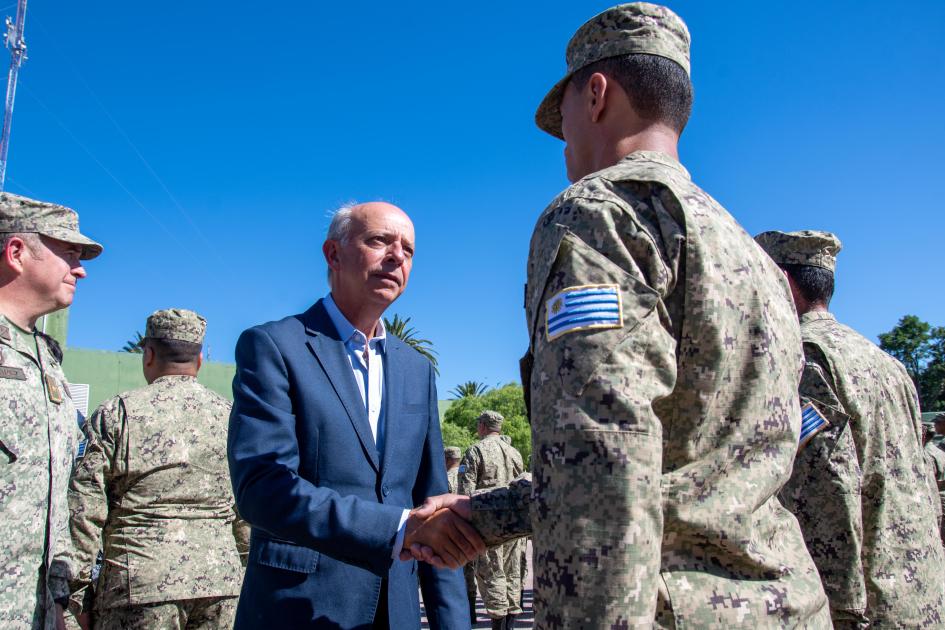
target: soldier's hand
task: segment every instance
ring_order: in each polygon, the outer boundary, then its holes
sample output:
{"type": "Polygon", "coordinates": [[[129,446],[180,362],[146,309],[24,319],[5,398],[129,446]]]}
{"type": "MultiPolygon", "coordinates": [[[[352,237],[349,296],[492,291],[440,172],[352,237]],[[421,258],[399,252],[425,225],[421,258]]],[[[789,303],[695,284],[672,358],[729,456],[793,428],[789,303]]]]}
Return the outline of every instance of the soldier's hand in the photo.
{"type": "Polygon", "coordinates": [[[422,505],[414,510],[413,512],[425,518],[430,516],[435,512],[441,509],[448,508],[454,512],[465,521],[470,521],[472,514],[470,496],[454,494],[445,494],[427,498],[422,505]]]}
{"type": "Polygon", "coordinates": [[[76,615],[76,620],[81,630],[92,630],[93,626],[91,615],[92,613],[84,612],[76,615]]]}
{"type": "Polygon", "coordinates": [[[408,560],[412,557],[418,557],[438,568],[457,568],[473,559],[486,548],[473,527],[449,509],[443,508],[430,513],[430,507],[426,505],[410,513],[407,523],[401,559],[408,560]],[[414,552],[414,548],[430,550],[426,554],[414,552]]]}
{"type": "Polygon", "coordinates": [[[55,624],[56,630],[66,630],[66,627],[64,615],[64,609],[62,605],[56,603],[55,608],[56,609],[55,616],[55,624]]]}

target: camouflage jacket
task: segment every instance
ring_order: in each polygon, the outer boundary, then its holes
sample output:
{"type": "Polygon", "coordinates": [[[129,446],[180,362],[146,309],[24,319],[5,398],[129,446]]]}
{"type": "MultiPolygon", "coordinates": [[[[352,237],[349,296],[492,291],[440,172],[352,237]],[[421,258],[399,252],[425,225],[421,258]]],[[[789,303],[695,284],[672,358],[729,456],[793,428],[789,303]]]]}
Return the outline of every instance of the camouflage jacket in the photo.
{"type": "Polygon", "coordinates": [[[448,489],[450,493],[454,494],[458,492],[458,477],[459,467],[452,468],[454,469],[447,470],[447,475],[448,489]]]}
{"type": "Polygon", "coordinates": [[[28,344],[7,318],[0,315],[0,456],[0,537],[3,541],[3,565],[0,571],[0,628],[44,630],[55,627],[54,601],[68,596],[72,572],[66,492],[81,434],[78,428],[76,410],[68,394],[65,378],[50,341],[38,334],[28,344]]]}
{"type": "MultiPolygon", "coordinates": [[[[873,625],[905,627],[941,627],[945,620],[945,574],[942,570],[945,559],[940,541],[931,473],[925,461],[918,399],[912,382],[902,365],[852,329],[837,322],[829,312],[808,312],[800,318],[808,367],[800,388],[802,398],[812,400],[835,427],[849,427],[855,459],[849,464],[860,479],[845,485],[862,496],[858,511],[854,508],[846,517],[838,514],[846,508],[814,504],[810,518],[834,515],[845,521],[861,519],[862,535],[859,559],[851,558],[845,567],[834,564],[829,573],[861,571],[866,591],[866,616],[873,625]]],[[[845,534],[835,541],[827,539],[811,548],[815,559],[841,553],[847,544],[856,546],[859,536],[847,542],[845,534]]]]}
{"type": "Polygon", "coordinates": [[[118,395],[102,404],[88,420],[89,444],[73,478],[69,491],[73,538],[78,556],[79,576],[76,599],[91,581],[91,573],[98,550],[103,549],[104,563],[96,586],[95,609],[197,598],[238,595],[243,575],[237,546],[249,543],[244,522],[236,520],[226,458],[226,432],[230,403],[188,376],[163,376],[148,386],[118,395]]]}
{"type": "Polygon", "coordinates": [[[472,495],[475,490],[498,487],[505,487],[516,477],[525,471],[521,455],[504,436],[493,434],[486,437],[471,446],[466,452],[461,462],[459,475],[458,494],[472,495]]]}
{"type": "Polygon", "coordinates": [[[795,519],[774,496],[788,478],[797,448],[801,417],[797,394],[802,358],[799,327],[785,278],[752,239],[717,202],[693,184],[681,164],[660,153],[638,152],[573,184],[541,214],[531,240],[525,301],[531,358],[523,361],[533,438],[531,498],[526,483],[473,497],[473,521],[490,543],[533,531],[537,628],[592,627],[648,627],[654,623],[678,627],[771,628],[797,625],[830,626],[824,591],[795,519]],[[531,508],[531,528],[522,512],[531,508]]]}

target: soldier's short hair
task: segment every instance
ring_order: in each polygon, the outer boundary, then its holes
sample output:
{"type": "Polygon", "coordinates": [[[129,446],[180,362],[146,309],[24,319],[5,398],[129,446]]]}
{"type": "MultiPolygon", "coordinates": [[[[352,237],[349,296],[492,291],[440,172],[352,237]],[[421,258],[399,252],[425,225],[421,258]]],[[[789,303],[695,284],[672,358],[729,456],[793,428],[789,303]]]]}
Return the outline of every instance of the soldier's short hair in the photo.
{"type": "Polygon", "coordinates": [[[813,303],[821,303],[828,307],[834,293],[834,274],[830,270],[817,266],[793,264],[784,264],[780,266],[789,275],[807,301],[813,303]]]}
{"type": "Polygon", "coordinates": [[[202,345],[195,343],[174,339],[161,339],[146,337],[142,342],[142,347],[150,347],[154,352],[155,356],[159,362],[166,364],[190,364],[196,362],[202,350],[202,345]]]}
{"type": "Polygon", "coordinates": [[[28,247],[35,258],[38,255],[36,250],[41,247],[42,243],[40,236],[36,233],[28,232],[24,233],[8,232],[6,233],[0,233],[0,252],[5,251],[9,243],[12,238],[20,238],[28,247]]]}
{"type": "Polygon", "coordinates": [[[635,53],[599,60],[575,72],[571,80],[577,90],[583,89],[593,74],[599,72],[615,80],[627,94],[634,109],[645,120],[662,122],[681,134],[691,114],[693,99],[693,88],[690,78],[685,69],[676,62],[661,56],[635,53]]]}

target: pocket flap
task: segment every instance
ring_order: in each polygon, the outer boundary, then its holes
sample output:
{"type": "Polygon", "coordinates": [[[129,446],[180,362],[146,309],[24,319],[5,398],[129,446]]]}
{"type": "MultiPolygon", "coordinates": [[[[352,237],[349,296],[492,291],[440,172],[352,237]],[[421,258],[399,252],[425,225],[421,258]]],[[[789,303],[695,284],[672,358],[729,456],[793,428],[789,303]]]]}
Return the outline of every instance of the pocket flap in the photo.
{"type": "Polygon", "coordinates": [[[319,553],[315,550],[288,542],[260,538],[252,547],[250,554],[250,561],[254,561],[261,565],[303,573],[313,573],[317,565],[319,553]]]}

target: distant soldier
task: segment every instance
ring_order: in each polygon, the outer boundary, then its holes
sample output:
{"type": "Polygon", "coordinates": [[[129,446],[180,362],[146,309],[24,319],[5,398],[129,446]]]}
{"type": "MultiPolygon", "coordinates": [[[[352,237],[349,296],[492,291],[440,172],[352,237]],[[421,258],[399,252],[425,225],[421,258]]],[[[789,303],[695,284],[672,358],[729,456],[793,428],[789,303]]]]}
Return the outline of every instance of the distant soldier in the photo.
{"type": "MultiPolygon", "coordinates": [[[[463,458],[459,478],[459,494],[471,495],[478,490],[507,486],[513,479],[525,472],[521,454],[511,444],[511,440],[500,434],[504,417],[496,411],[484,411],[478,419],[477,430],[480,441],[470,447],[463,458]]],[[[504,629],[513,627],[516,616],[521,614],[521,563],[523,540],[516,540],[492,548],[475,561],[477,580],[487,613],[491,619],[493,628],[504,629]]]]}
{"type": "Polygon", "coordinates": [[[69,600],[69,582],[73,573],[68,525],[67,488],[81,436],[76,420],[77,413],[68,392],[61,365],[62,355],[57,342],[35,329],[37,318],[71,305],[78,281],[87,275],[80,261],[92,259],[102,252],[102,246],[79,233],[77,213],[66,207],[0,192],[0,411],[0,546],[3,560],[0,569],[0,629],[47,630],[62,624],[62,610],[69,600]]]}
{"type": "Polygon", "coordinates": [[[89,445],[73,477],[69,492],[73,538],[77,552],[79,573],[77,600],[83,600],[100,547],[105,559],[95,587],[94,611],[84,610],[79,622],[88,627],[92,612],[95,629],[120,630],[163,628],[230,628],[233,622],[242,576],[240,552],[248,547],[248,526],[236,517],[226,458],[226,439],[230,402],[196,382],[206,324],[200,315],[182,308],[157,311],[147,319],[142,361],[147,386],[117,395],[100,406],[88,420],[89,445]]]}
{"type": "MultiPolygon", "coordinates": [[[[460,448],[456,447],[447,447],[444,451],[449,491],[454,494],[458,492],[459,484],[458,475],[461,470],[460,464],[462,457],[462,452],[460,448]]],[[[476,611],[477,593],[475,579],[475,570],[471,563],[463,566],[463,570],[465,582],[471,622],[473,626],[476,622],[476,611]]]]}
{"type": "Polygon", "coordinates": [[[460,448],[456,447],[446,447],[444,450],[445,463],[447,472],[447,480],[450,493],[456,493],[458,490],[458,475],[462,453],[460,448]]]}
{"type": "Polygon", "coordinates": [[[945,451],[945,413],[941,413],[934,418],[934,434],[932,438],[932,443],[940,449],[945,451]]]}
{"type": "Polygon", "coordinates": [[[941,627],[945,622],[945,564],[930,474],[923,452],[921,420],[916,390],[903,365],[854,330],[839,323],[827,309],[834,292],[834,272],[841,243],[833,233],[813,231],[785,232],[771,231],[757,235],[756,240],[787,275],[801,326],[805,363],[799,390],[805,413],[800,446],[791,478],[781,491],[782,501],[797,517],[827,593],[835,627],[941,627]]]}
{"type": "Polygon", "coordinates": [[[943,512],[945,512],[945,452],[936,445],[933,441],[934,431],[931,427],[923,426],[923,440],[925,457],[933,476],[934,488],[938,495],[940,500],[940,508],[938,514],[941,538],[944,545],[945,543],[945,521],[943,521],[943,512]]]}

